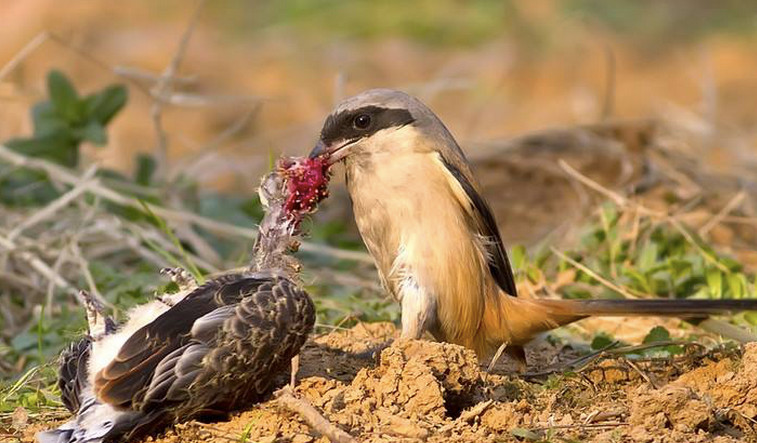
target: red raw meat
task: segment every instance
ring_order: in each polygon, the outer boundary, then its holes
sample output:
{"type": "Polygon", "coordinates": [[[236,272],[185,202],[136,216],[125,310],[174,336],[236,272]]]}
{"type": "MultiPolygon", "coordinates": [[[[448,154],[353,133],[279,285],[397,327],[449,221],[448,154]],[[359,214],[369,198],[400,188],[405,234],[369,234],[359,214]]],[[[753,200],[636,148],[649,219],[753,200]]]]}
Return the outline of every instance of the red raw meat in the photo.
{"type": "Polygon", "coordinates": [[[284,177],[287,194],[284,208],[291,217],[296,218],[304,214],[315,211],[317,204],[328,196],[328,184],[331,175],[327,161],[322,158],[312,158],[294,157],[280,159],[277,166],[278,171],[284,177]]]}

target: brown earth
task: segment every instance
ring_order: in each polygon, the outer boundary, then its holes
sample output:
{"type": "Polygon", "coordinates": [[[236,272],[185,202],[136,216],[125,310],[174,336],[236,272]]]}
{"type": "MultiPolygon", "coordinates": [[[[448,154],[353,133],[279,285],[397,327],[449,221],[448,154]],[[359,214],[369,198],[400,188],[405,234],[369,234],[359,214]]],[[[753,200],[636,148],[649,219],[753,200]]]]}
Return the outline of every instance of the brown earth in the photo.
{"type": "MultiPolygon", "coordinates": [[[[513,375],[507,362],[500,363],[488,374],[471,351],[458,346],[427,341],[393,341],[397,334],[391,323],[363,324],[317,337],[304,348],[296,394],[316,408],[329,421],[362,442],[417,441],[497,442],[504,441],[662,442],[726,442],[757,441],[757,344],[749,344],[742,350],[701,351],[702,347],[691,347],[685,356],[668,359],[631,360],[624,358],[599,358],[580,369],[564,370],[577,353],[568,347],[559,348],[542,341],[529,349],[530,371],[526,376],[513,375]],[[539,376],[552,368],[559,369],[548,376],[539,376]]],[[[229,421],[205,423],[194,421],[176,425],[156,438],[148,437],[144,442],[162,443],[247,441],[308,443],[329,441],[315,432],[302,417],[286,409],[273,398],[246,411],[233,414],[229,421]]],[[[48,423],[27,427],[27,439],[48,423]]]]}

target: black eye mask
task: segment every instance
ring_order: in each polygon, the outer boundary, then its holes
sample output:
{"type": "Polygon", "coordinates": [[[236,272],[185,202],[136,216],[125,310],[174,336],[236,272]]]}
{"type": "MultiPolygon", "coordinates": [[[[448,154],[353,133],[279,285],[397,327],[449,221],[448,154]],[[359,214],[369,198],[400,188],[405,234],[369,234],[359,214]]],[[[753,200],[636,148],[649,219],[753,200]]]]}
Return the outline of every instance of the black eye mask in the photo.
{"type": "Polygon", "coordinates": [[[395,108],[386,108],[375,106],[366,106],[357,109],[338,112],[327,117],[321,132],[321,141],[328,146],[339,140],[355,140],[370,136],[383,129],[405,126],[414,122],[412,115],[407,109],[395,108]],[[364,125],[367,116],[369,123],[364,125]]]}

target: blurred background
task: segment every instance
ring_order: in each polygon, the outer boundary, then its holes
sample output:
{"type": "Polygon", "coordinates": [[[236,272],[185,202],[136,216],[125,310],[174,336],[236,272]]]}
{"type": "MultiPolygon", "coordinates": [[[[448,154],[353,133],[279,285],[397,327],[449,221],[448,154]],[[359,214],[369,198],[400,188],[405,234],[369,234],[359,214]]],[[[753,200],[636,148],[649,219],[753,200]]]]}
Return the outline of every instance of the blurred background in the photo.
{"type": "MultiPolygon", "coordinates": [[[[9,388],[4,400],[40,404],[55,403],[55,387],[41,391],[56,353],[83,329],[84,321],[74,297],[77,287],[96,292],[117,314],[167,286],[155,271],[161,266],[181,264],[202,275],[244,264],[261,211],[254,191],[259,179],[277,156],[309,153],[327,114],[338,100],[375,86],[402,89],[421,98],[442,118],[471,158],[501,228],[525,292],[543,296],[756,297],[754,273],[757,263],[757,3],[747,0],[623,0],[465,1],[461,0],[381,1],[231,0],[223,2],[151,1],[114,2],[30,0],[0,3],[0,139],[5,145],[0,154],[0,373],[7,379],[38,380],[35,392],[9,388]],[[614,288],[601,283],[592,272],[616,283],[614,288]]],[[[398,308],[383,294],[355,230],[337,166],[332,194],[314,219],[301,255],[319,310],[320,332],[362,321],[398,320],[398,308]]],[[[603,333],[628,341],[641,340],[658,321],[628,324],[617,320],[582,324],[566,332],[588,343],[603,333]]],[[[708,333],[671,319],[665,324],[676,338],[708,333]]],[[[756,319],[743,315],[731,321],[752,329],[756,319]]]]}

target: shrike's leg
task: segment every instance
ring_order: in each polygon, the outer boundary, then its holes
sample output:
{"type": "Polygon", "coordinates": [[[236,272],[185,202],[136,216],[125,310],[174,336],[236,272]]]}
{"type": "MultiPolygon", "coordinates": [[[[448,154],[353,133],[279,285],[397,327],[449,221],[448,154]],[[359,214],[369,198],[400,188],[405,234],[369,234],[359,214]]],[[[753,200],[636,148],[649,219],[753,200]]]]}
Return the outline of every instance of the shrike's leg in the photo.
{"type": "Polygon", "coordinates": [[[431,323],[436,315],[436,304],[431,295],[418,285],[414,278],[408,277],[402,283],[400,289],[400,299],[402,311],[402,329],[401,338],[406,339],[420,339],[431,323]]]}

